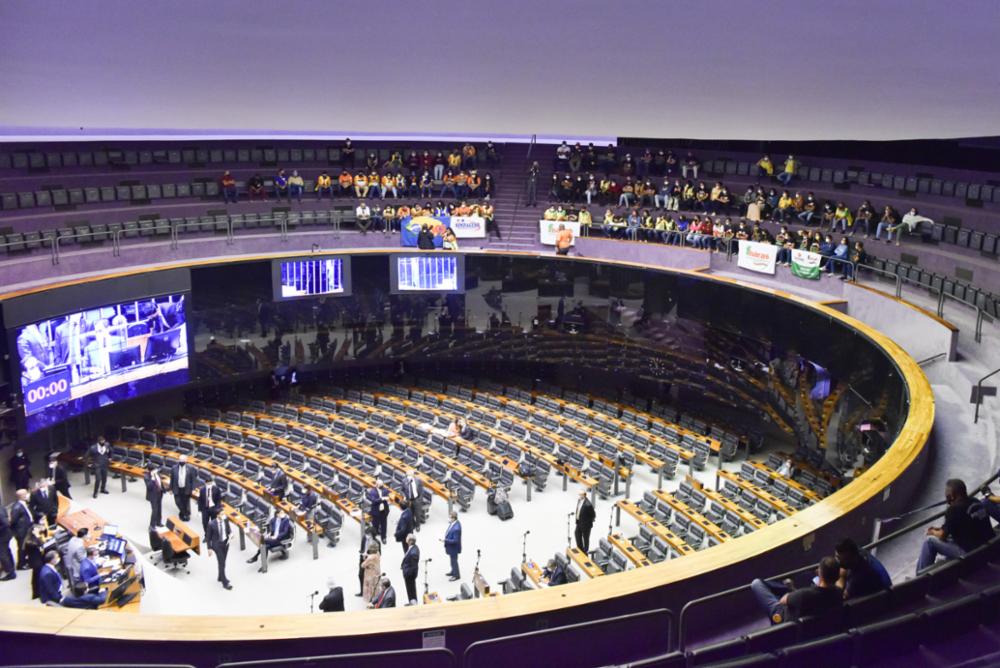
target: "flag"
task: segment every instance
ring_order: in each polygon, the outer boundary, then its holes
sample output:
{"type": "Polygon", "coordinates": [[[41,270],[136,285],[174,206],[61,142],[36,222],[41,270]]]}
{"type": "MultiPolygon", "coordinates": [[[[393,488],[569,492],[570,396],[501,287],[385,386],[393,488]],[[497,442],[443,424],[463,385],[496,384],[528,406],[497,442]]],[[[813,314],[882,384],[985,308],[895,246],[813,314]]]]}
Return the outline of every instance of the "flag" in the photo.
{"type": "Polygon", "coordinates": [[[816,253],[797,249],[792,250],[791,272],[798,277],[808,279],[818,280],[821,275],[820,264],[822,256],[816,253]]]}

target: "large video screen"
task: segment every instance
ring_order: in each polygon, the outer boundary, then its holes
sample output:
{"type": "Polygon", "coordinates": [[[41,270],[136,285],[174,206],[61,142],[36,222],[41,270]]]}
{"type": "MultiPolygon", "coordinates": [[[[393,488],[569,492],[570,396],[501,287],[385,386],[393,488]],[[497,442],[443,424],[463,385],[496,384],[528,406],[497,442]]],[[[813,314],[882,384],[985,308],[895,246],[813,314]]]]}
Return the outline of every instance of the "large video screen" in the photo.
{"type": "Polygon", "coordinates": [[[350,269],[350,257],[329,257],[321,258],[282,260],[275,260],[273,264],[274,282],[274,300],[285,300],[325,296],[347,296],[351,294],[350,269]]]}
{"type": "Polygon", "coordinates": [[[392,256],[390,261],[391,279],[391,289],[393,293],[426,292],[461,292],[464,287],[464,258],[458,255],[434,253],[430,254],[392,256]]]}
{"type": "Polygon", "coordinates": [[[33,432],[97,408],[166,388],[186,383],[188,379],[188,347],[184,294],[174,294],[125,302],[81,311],[27,325],[17,331],[16,339],[27,432],[33,432]]]}

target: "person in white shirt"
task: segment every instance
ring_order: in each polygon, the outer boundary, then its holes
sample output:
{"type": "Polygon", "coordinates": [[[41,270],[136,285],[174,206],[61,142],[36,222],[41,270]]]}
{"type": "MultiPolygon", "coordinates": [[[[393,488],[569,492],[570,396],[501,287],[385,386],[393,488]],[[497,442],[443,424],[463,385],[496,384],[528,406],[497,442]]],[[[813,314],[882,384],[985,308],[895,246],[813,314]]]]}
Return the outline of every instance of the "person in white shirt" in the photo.
{"type": "Polygon", "coordinates": [[[371,224],[371,211],[366,202],[362,201],[356,208],[356,215],[358,227],[362,234],[366,234],[371,224]]]}
{"type": "Polygon", "coordinates": [[[902,232],[902,228],[906,228],[907,234],[913,234],[921,224],[932,225],[933,220],[925,216],[919,215],[916,208],[911,208],[910,211],[903,216],[899,224],[889,229],[890,235],[896,232],[896,245],[899,246],[901,242],[902,232]]]}
{"type": "Polygon", "coordinates": [[[786,460],[782,463],[777,472],[779,476],[790,478],[793,476],[793,463],[791,458],[786,458],[786,460]]]}

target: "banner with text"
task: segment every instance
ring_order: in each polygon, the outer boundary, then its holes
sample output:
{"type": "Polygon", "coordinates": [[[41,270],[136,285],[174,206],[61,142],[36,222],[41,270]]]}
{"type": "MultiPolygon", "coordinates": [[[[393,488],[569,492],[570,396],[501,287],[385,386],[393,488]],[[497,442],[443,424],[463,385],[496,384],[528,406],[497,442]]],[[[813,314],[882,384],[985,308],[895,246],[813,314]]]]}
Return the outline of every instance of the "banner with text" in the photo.
{"type": "Polygon", "coordinates": [[[450,216],[450,227],[457,238],[486,238],[486,228],[485,219],[479,216],[450,216]]]}
{"type": "Polygon", "coordinates": [[[822,256],[816,253],[797,249],[793,249],[791,257],[791,272],[796,276],[801,278],[818,280],[821,276],[820,264],[822,256]]]}
{"type": "Polygon", "coordinates": [[[405,217],[400,222],[400,233],[401,247],[416,247],[421,227],[426,224],[434,235],[434,242],[437,249],[442,247],[444,231],[450,226],[451,217],[447,216],[438,217],[426,216],[419,216],[415,217],[405,217]]]}
{"type": "Polygon", "coordinates": [[[572,233],[574,243],[579,236],[581,231],[581,226],[579,222],[575,221],[559,221],[541,220],[539,223],[540,243],[544,245],[555,245],[556,241],[556,236],[560,224],[572,233]]]}
{"type": "Polygon", "coordinates": [[[778,246],[745,240],[739,240],[739,248],[738,267],[761,273],[775,274],[778,246]]]}

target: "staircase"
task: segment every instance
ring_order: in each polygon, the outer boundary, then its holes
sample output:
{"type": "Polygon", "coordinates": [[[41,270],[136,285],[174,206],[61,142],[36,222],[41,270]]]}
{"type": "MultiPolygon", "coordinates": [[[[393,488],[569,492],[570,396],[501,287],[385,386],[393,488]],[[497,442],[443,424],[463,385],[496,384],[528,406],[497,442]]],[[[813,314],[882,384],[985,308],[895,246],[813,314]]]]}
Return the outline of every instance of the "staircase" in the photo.
{"type": "MultiPolygon", "coordinates": [[[[555,150],[555,146],[534,144],[531,149],[531,156],[527,157],[529,146],[525,144],[505,144],[502,153],[502,168],[497,181],[497,194],[495,200],[496,218],[503,236],[503,249],[508,250],[536,251],[543,249],[538,240],[538,223],[544,210],[552,174],[552,164],[555,150]],[[531,162],[538,160],[540,168],[538,180],[538,205],[534,207],[525,207],[526,176],[531,162]]],[[[494,238],[490,245],[498,248],[499,242],[494,238]]]]}

